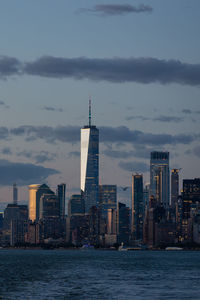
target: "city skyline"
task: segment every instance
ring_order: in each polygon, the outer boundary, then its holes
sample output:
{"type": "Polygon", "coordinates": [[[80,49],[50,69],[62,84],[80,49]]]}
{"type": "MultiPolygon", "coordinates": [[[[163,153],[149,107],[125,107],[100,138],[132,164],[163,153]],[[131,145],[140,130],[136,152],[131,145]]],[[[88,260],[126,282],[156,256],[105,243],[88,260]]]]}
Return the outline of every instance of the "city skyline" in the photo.
{"type": "MultiPolygon", "coordinates": [[[[90,96],[93,102],[94,123],[100,131],[100,184],[115,184],[119,186],[131,186],[131,174],[137,172],[144,173],[144,182],[149,182],[149,158],[152,151],[170,151],[170,169],[182,168],[179,174],[181,180],[199,177],[200,152],[199,143],[199,119],[200,113],[199,96],[199,41],[197,40],[199,24],[198,12],[200,7],[199,1],[193,1],[188,6],[188,1],[182,0],[164,2],[152,0],[147,3],[139,1],[127,1],[130,5],[126,6],[117,1],[110,1],[111,7],[106,2],[102,6],[100,1],[63,1],[40,1],[28,2],[19,0],[18,4],[7,1],[1,1],[1,28],[2,44],[0,52],[1,117],[0,134],[1,141],[0,154],[0,167],[3,175],[0,179],[0,203],[9,203],[12,199],[12,185],[16,182],[18,189],[18,201],[28,201],[28,184],[46,183],[53,188],[63,181],[66,185],[68,198],[80,189],[80,129],[87,121],[87,103],[90,96]]],[[[120,191],[119,201],[124,200],[129,196],[129,206],[131,199],[130,189],[125,193],[120,191]]]]}

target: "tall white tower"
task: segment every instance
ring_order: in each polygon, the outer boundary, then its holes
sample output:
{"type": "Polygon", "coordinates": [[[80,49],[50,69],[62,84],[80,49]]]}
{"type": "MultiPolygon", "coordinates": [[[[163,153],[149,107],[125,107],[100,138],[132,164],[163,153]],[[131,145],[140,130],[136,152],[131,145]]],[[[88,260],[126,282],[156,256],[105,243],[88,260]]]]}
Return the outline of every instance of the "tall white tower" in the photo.
{"type": "Polygon", "coordinates": [[[88,213],[90,208],[98,204],[99,174],[99,131],[95,126],[91,125],[91,100],[89,100],[89,124],[81,129],[81,176],[80,180],[81,186],[81,192],[84,199],[85,205],[85,212],[88,213]]]}

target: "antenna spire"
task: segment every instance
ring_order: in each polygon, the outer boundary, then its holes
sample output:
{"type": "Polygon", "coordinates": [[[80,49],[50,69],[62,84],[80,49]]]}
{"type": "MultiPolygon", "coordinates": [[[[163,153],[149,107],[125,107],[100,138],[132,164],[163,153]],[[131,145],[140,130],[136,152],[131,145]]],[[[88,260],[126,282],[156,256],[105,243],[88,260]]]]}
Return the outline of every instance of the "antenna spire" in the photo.
{"type": "Polygon", "coordinates": [[[91,125],[91,97],[89,100],[89,128],[91,125]]]}

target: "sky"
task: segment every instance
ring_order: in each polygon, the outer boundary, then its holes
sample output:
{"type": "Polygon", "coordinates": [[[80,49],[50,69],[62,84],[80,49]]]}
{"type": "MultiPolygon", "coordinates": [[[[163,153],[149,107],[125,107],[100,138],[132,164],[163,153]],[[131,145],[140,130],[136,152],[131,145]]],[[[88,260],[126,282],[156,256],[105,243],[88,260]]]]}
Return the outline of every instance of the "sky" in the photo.
{"type": "Polygon", "coordinates": [[[200,59],[199,20],[200,0],[126,0],[83,0],[0,0],[0,6],[0,135],[0,209],[12,200],[12,185],[15,181],[19,187],[19,202],[28,204],[28,185],[46,182],[54,191],[58,183],[64,182],[67,186],[67,198],[74,193],[80,193],[80,128],[88,124],[88,99],[92,98],[92,122],[100,129],[100,184],[118,184],[118,200],[130,203],[130,188],[124,193],[122,187],[131,185],[131,175],[136,172],[144,174],[144,182],[149,183],[150,151],[170,151],[170,168],[181,168],[180,179],[200,177],[200,59]]]}

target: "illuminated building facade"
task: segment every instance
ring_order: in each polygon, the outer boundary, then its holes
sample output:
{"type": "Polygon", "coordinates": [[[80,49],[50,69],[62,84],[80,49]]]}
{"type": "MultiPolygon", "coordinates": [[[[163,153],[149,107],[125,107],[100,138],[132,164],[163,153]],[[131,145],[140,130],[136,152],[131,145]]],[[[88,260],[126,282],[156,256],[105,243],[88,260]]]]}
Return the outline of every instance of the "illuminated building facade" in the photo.
{"type": "Polygon", "coordinates": [[[154,196],[158,202],[166,208],[170,207],[169,206],[169,152],[161,152],[153,151],[155,152],[151,152],[150,169],[150,196],[154,196]]]}
{"type": "Polygon", "coordinates": [[[179,169],[172,169],[171,172],[171,206],[174,210],[175,209],[177,201],[178,201],[179,191],[179,169]]]}
{"type": "Polygon", "coordinates": [[[32,185],[29,185],[29,219],[33,222],[38,220],[39,218],[40,203],[40,199],[43,194],[54,194],[54,192],[50,190],[50,188],[45,184],[39,185],[41,184],[36,184],[32,185]]]}
{"type": "Polygon", "coordinates": [[[80,180],[81,186],[81,193],[84,199],[85,203],[85,213],[88,213],[90,208],[98,204],[99,186],[99,131],[96,127],[91,125],[91,104],[89,107],[89,125],[81,129],[81,176],[80,180]]]}

